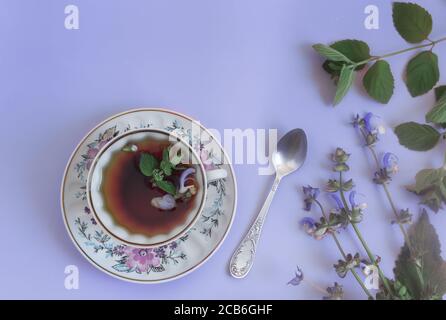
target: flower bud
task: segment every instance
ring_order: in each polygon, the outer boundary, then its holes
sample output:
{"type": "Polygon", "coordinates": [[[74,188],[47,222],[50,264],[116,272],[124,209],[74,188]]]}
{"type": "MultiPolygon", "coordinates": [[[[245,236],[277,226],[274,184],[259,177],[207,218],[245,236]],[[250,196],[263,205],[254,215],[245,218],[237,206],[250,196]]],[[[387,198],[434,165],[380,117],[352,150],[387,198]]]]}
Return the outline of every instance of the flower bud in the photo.
{"type": "Polygon", "coordinates": [[[340,184],[337,180],[333,179],[330,179],[327,184],[326,191],[332,193],[338,192],[340,188],[340,184]]]}
{"type": "Polygon", "coordinates": [[[350,154],[346,153],[342,148],[337,148],[334,154],[333,155],[333,161],[337,163],[342,164],[348,161],[350,154]]]}

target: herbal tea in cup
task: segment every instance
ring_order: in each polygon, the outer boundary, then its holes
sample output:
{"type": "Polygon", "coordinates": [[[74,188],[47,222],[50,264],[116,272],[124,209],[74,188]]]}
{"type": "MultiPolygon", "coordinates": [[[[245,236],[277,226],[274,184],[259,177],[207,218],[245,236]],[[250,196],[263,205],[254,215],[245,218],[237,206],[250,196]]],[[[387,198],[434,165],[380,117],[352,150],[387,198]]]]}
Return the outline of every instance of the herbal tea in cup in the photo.
{"type": "Polygon", "coordinates": [[[197,220],[204,207],[207,191],[207,181],[226,177],[226,171],[222,169],[211,170],[206,172],[199,156],[186,142],[166,131],[155,129],[142,129],[128,132],[109,142],[98,154],[93,162],[87,184],[87,193],[89,205],[97,220],[115,239],[130,245],[144,247],[159,246],[175,240],[185,234],[197,220]]]}

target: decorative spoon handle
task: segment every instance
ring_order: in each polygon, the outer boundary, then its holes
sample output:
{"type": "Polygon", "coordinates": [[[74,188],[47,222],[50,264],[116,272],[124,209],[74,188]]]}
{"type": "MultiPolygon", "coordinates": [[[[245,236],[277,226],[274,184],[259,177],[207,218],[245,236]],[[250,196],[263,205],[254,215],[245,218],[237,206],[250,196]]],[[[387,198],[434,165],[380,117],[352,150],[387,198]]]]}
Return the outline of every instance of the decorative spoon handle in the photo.
{"type": "Polygon", "coordinates": [[[238,278],[242,278],[246,276],[252,267],[258,241],[259,241],[261,231],[267,214],[272,201],[280,181],[280,179],[277,175],[270,191],[256,219],[240,244],[235,251],[230,262],[230,272],[233,277],[238,278]]]}

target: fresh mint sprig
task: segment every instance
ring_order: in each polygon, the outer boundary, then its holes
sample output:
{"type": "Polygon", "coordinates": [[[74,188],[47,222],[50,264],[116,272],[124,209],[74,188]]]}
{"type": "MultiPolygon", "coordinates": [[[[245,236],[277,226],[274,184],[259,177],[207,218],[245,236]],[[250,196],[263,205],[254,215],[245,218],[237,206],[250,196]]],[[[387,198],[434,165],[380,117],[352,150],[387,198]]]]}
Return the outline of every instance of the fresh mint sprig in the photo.
{"type": "Polygon", "coordinates": [[[171,181],[165,180],[165,177],[172,175],[173,171],[178,163],[172,163],[169,159],[169,149],[165,148],[163,151],[163,158],[161,162],[152,155],[148,153],[142,153],[139,162],[139,166],[141,173],[147,177],[152,177],[151,181],[159,188],[164,191],[174,196],[176,195],[176,187],[171,181]]]}
{"type": "Polygon", "coordinates": [[[407,65],[405,73],[405,83],[412,97],[423,95],[433,89],[439,79],[438,57],[433,51],[434,47],[441,42],[446,41],[446,37],[434,41],[429,38],[433,24],[431,14],[421,6],[412,3],[394,2],[392,13],[394,27],[403,39],[410,43],[419,45],[378,56],[370,54],[370,47],[364,41],[347,39],[335,42],[329,46],[322,44],[313,45],[314,50],[327,59],[322,66],[325,71],[331,75],[337,85],[337,89],[333,103],[335,105],[340,103],[352,86],[355,76],[355,72],[367,67],[373,62],[366,72],[362,80],[362,84],[369,96],[380,103],[387,104],[390,100],[394,92],[395,81],[389,64],[385,59],[411,51],[427,48],[428,50],[419,53],[411,59],[407,65]]]}

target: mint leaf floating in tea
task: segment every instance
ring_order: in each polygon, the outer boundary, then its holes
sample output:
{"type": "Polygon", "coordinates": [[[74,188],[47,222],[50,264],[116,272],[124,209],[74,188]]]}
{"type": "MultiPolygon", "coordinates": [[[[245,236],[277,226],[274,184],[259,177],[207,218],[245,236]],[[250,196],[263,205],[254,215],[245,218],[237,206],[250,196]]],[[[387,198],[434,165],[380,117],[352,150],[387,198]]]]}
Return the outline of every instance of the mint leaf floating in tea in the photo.
{"type": "Polygon", "coordinates": [[[164,178],[164,172],[160,169],[158,168],[153,170],[153,182],[155,183],[159,181],[162,181],[164,178]]]}
{"type": "Polygon", "coordinates": [[[172,147],[167,147],[162,150],[162,157],[161,161],[153,155],[149,153],[142,153],[140,157],[139,168],[142,174],[150,179],[152,186],[161,190],[169,195],[169,197],[164,196],[162,197],[156,197],[151,200],[151,205],[162,210],[169,210],[173,208],[171,201],[184,201],[188,200],[197,193],[196,181],[193,175],[196,172],[194,168],[190,167],[176,167],[182,160],[181,149],[176,152],[172,152],[172,147]]]}
{"type": "Polygon", "coordinates": [[[163,158],[160,164],[160,167],[163,171],[166,176],[170,176],[172,174],[172,170],[175,168],[175,165],[170,162],[169,157],[169,149],[167,148],[166,147],[163,151],[163,158]]]}
{"type": "Polygon", "coordinates": [[[176,189],[175,185],[171,182],[166,180],[155,180],[155,184],[161,189],[169,194],[173,195],[174,197],[176,194],[176,189]]]}
{"type": "Polygon", "coordinates": [[[158,166],[158,160],[152,155],[148,153],[143,153],[140,158],[139,167],[141,171],[141,173],[148,177],[152,176],[154,171],[158,166]]]}
{"type": "Polygon", "coordinates": [[[163,160],[162,160],[160,164],[160,168],[161,168],[166,176],[170,176],[172,173],[173,167],[172,167],[170,162],[163,160]]]}

